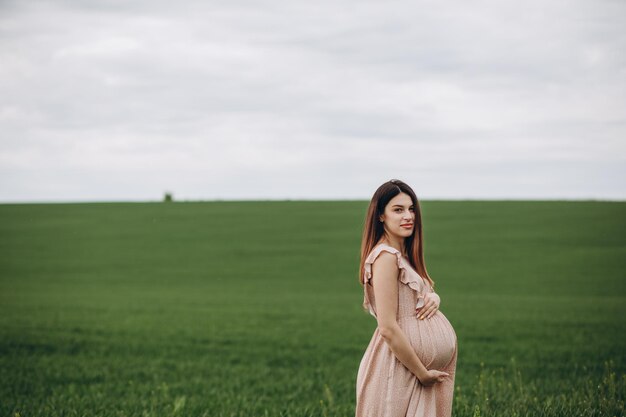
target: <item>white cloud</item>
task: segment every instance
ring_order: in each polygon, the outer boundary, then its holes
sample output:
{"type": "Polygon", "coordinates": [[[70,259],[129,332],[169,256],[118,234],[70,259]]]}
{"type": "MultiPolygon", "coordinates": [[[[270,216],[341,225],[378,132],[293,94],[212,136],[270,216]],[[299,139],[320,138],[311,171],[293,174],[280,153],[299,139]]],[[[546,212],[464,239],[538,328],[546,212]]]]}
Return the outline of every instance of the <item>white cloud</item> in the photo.
{"type": "Polygon", "coordinates": [[[159,199],[165,186],[182,198],[368,198],[378,183],[395,176],[420,185],[423,198],[625,198],[626,104],[626,33],[620,20],[626,8],[621,2],[454,2],[249,2],[187,2],[58,2],[4,3],[0,23],[0,201],[111,199],[159,199]],[[583,181],[574,173],[587,172],[583,181]]]}

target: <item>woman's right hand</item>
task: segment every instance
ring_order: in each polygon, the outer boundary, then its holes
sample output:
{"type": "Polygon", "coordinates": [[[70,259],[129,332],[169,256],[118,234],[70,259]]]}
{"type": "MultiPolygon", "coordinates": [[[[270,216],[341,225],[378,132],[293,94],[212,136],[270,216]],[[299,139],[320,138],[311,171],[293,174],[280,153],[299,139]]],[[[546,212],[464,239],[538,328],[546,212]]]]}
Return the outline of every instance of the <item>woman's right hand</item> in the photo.
{"type": "Polygon", "coordinates": [[[442,371],[434,370],[427,370],[424,376],[418,378],[421,384],[425,386],[429,386],[433,385],[438,382],[442,382],[450,375],[447,373],[442,371]]]}

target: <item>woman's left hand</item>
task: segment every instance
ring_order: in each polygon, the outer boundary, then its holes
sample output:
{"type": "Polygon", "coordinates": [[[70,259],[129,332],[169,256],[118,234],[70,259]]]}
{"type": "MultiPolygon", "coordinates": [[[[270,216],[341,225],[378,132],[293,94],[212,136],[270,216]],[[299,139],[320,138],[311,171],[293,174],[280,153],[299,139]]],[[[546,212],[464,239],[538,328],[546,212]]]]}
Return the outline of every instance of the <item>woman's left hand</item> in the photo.
{"type": "Polygon", "coordinates": [[[429,318],[433,316],[438,309],[440,304],[440,298],[435,292],[425,293],[424,300],[424,305],[420,308],[416,309],[417,314],[420,319],[429,318]]]}

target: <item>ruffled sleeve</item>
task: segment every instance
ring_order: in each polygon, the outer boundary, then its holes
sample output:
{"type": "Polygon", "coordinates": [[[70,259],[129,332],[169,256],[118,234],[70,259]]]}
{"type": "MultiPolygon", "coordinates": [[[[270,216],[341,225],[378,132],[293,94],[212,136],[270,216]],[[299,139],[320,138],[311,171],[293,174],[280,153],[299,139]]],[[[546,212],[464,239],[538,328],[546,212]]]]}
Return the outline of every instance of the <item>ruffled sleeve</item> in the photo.
{"type": "Polygon", "coordinates": [[[364,263],[364,295],[363,308],[376,318],[376,316],[370,298],[370,294],[374,292],[371,285],[372,273],[372,264],[382,251],[390,252],[396,256],[397,264],[400,272],[399,279],[403,284],[405,284],[417,293],[418,297],[416,309],[424,305],[423,292],[427,291],[424,284],[420,282],[421,278],[413,270],[409,271],[407,266],[402,258],[401,252],[394,248],[384,244],[380,244],[371,251],[364,263]]]}
{"type": "Polygon", "coordinates": [[[364,280],[365,284],[371,285],[370,281],[372,277],[372,266],[374,262],[381,252],[386,251],[396,255],[397,262],[398,266],[403,273],[405,268],[402,261],[401,253],[396,249],[390,246],[380,244],[371,251],[369,255],[366,259],[364,263],[365,275],[364,280]]]}

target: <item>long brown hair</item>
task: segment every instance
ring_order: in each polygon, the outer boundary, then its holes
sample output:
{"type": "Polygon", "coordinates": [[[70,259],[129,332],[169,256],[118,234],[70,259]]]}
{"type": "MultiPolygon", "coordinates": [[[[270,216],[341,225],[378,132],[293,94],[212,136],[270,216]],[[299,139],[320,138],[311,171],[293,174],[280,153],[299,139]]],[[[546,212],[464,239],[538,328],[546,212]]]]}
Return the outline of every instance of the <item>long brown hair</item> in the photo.
{"type": "Polygon", "coordinates": [[[364,283],[364,264],[366,258],[379,241],[384,234],[384,224],[378,220],[383,213],[384,215],[385,208],[391,199],[401,193],[409,195],[413,203],[415,215],[415,225],[412,235],[406,238],[404,243],[407,257],[411,265],[419,275],[430,283],[434,288],[434,282],[428,274],[426,269],[423,252],[423,232],[420,205],[415,193],[409,185],[397,179],[392,179],[379,187],[375,192],[371,200],[367,211],[362,238],[361,249],[361,256],[359,272],[359,281],[362,286],[364,283]]]}

